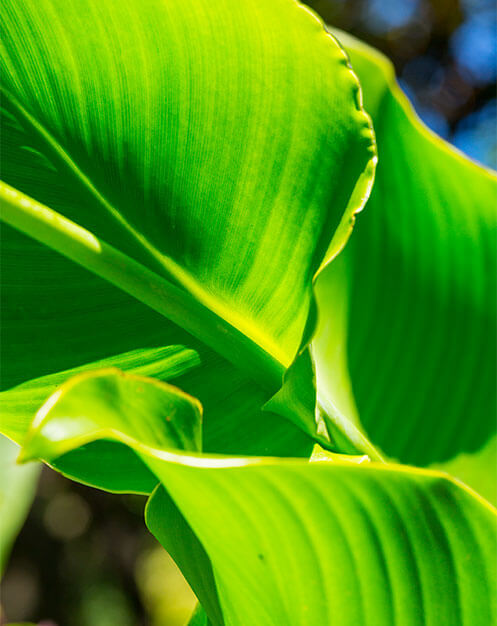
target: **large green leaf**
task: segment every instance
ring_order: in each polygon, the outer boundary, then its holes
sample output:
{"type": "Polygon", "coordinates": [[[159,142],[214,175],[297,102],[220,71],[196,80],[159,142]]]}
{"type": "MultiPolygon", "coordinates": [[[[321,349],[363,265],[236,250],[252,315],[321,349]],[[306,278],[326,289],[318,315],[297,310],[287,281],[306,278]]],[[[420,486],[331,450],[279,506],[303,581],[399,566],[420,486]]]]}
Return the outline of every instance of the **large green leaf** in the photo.
{"type": "Polygon", "coordinates": [[[334,231],[342,220],[352,192],[371,155],[371,133],[367,119],[357,104],[357,81],[347,67],[343,53],[324,31],[321,23],[298,3],[288,0],[228,2],[224,0],[175,3],[126,1],[118,3],[72,0],[61,6],[51,0],[7,3],[4,10],[5,50],[2,56],[6,112],[20,135],[9,150],[6,181],[59,211],[182,286],[280,360],[289,363],[299,345],[310,296],[309,280],[321,263],[334,231]],[[42,155],[57,172],[60,183],[52,187],[53,178],[27,182],[27,164],[39,166],[42,155]]]}
{"type": "MultiPolygon", "coordinates": [[[[313,275],[346,242],[352,218],[369,192],[374,161],[372,130],[359,102],[357,81],[347,66],[344,54],[315,17],[293,0],[260,3],[254,0],[166,3],[159,0],[115,2],[35,0],[21,3],[8,1],[4,10],[2,163],[6,186],[2,187],[3,220],[84,266],[84,271],[7,226],[4,230],[2,281],[6,310],[6,382],[8,386],[105,359],[130,350],[182,344],[198,352],[201,364],[195,377],[207,375],[205,407],[207,449],[224,450],[227,440],[237,453],[265,452],[268,417],[259,409],[280,388],[285,370],[295,358],[309,314],[313,275]],[[209,409],[225,402],[239,418],[218,420],[209,409]],[[102,277],[165,316],[161,319],[102,281],[102,277]],[[213,379],[225,380],[226,389],[213,390],[213,379]]],[[[310,442],[292,424],[270,419],[275,425],[273,441],[288,439],[270,453],[307,454],[310,442]]],[[[315,428],[313,412],[302,418],[297,409],[293,420],[308,431],[315,428]]]]}
{"type": "MultiPolygon", "coordinates": [[[[426,464],[448,460],[464,452],[475,452],[487,443],[495,433],[496,330],[495,319],[497,252],[497,176],[461,155],[424,127],[396,83],[391,63],[380,54],[343,33],[337,32],[362,83],[366,107],[373,119],[378,142],[379,162],[374,189],[365,211],[359,216],[354,234],[340,259],[321,274],[317,285],[321,324],[315,344],[320,393],[327,395],[351,421],[359,418],[370,438],[388,455],[408,463],[426,464]]],[[[484,483],[464,470],[461,475],[478,489],[484,483]]],[[[496,481],[495,460],[484,471],[496,481]]]]}
{"type": "MultiPolygon", "coordinates": [[[[191,553],[212,561],[212,576],[203,603],[213,623],[221,623],[210,607],[217,593],[226,625],[256,624],[293,625],[336,624],[341,626],[410,625],[487,626],[496,622],[495,603],[497,532],[497,512],[477,495],[441,473],[392,465],[338,461],[306,462],[302,460],[215,456],[179,453],[151,448],[127,434],[132,423],[123,415],[122,429],[106,433],[130,444],[168,490],[167,498],[162,488],[156,491],[147,505],[147,523],[156,536],[170,546],[170,527],[164,509],[172,498],[196,536],[197,550],[191,553]]],[[[120,397],[103,396],[101,388],[93,384],[100,377],[90,374],[62,386],[41,410],[29,434],[23,452],[24,458],[53,457],[77,445],[86,428],[85,439],[96,435],[95,420],[117,424],[120,397]]],[[[148,424],[163,424],[164,416],[151,405],[148,424]]],[[[163,387],[162,391],[170,396],[172,389],[163,387]]]]}
{"type": "MultiPolygon", "coordinates": [[[[216,461],[205,460],[201,467],[184,466],[180,458],[178,464],[153,464],[211,558],[226,624],[335,624],[345,626],[403,624],[487,625],[495,623],[495,587],[496,513],[486,503],[440,474],[392,466],[291,462],[282,460],[254,463],[239,468],[240,459],[227,460],[224,468],[216,467],[216,461]]],[[[155,494],[148,508],[148,525],[160,538],[166,530],[156,512],[155,494]]]]}

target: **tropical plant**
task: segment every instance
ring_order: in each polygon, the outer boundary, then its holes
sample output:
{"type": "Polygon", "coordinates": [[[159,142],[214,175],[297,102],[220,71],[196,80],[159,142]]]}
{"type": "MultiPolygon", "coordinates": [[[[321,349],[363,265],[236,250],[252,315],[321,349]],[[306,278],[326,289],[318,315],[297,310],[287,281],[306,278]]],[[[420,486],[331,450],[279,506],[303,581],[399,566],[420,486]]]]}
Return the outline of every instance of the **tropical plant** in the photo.
{"type": "Polygon", "coordinates": [[[179,2],[159,0],[6,0],[3,19],[2,205],[2,433],[21,446],[20,461],[38,459],[73,479],[107,491],[146,494],[146,525],[178,563],[201,603],[191,623],[249,625],[495,624],[497,526],[495,464],[495,265],[497,176],[460,155],[421,125],[395,82],[392,67],[383,56],[340,31],[331,35],[308,9],[293,0],[183,0],[179,2]],[[344,252],[356,215],[368,203],[344,252]]]}

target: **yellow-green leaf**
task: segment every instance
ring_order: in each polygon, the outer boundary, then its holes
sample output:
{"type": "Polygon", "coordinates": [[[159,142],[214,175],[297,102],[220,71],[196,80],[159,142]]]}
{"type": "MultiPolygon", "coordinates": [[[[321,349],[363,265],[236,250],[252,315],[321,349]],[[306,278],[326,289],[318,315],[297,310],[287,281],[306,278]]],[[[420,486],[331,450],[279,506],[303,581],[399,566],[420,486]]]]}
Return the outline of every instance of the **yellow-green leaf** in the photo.
{"type": "MultiPolygon", "coordinates": [[[[238,441],[237,453],[263,452],[267,442],[259,424],[272,418],[260,409],[281,386],[285,371],[296,355],[309,315],[314,274],[346,241],[354,213],[362,206],[370,188],[375,159],[371,125],[360,105],[358,82],[347,65],[345,55],[316,17],[294,0],[185,2],[68,0],[61,5],[53,0],[8,1],[4,8],[4,47],[1,57],[4,96],[2,146],[2,217],[9,224],[4,231],[2,280],[7,307],[5,313],[6,386],[86,365],[136,349],[182,344],[200,353],[199,377],[215,363],[207,378],[211,380],[228,368],[233,390],[219,390],[216,400],[245,410],[226,437],[215,416],[204,433],[212,450],[223,450],[235,433],[253,431],[246,441],[238,441]],[[164,316],[160,322],[100,279],[111,282],[164,316]],[[83,266],[83,271],[45,247],[51,248],[83,266]]],[[[287,437],[277,418],[273,440],[290,440],[286,453],[306,454],[311,447],[289,421],[287,437]]],[[[211,422],[210,398],[199,395],[206,406],[205,421],[211,422]]]]}
{"type": "MultiPolygon", "coordinates": [[[[212,622],[219,625],[221,619],[212,607],[220,606],[225,624],[310,625],[370,626],[381,625],[434,626],[440,623],[457,626],[487,626],[495,621],[497,518],[495,509],[474,493],[442,473],[393,465],[335,460],[309,463],[305,460],[216,456],[157,449],[136,440],[123,403],[122,430],[105,433],[131,445],[140,458],[158,478],[169,496],[160,488],[153,495],[147,507],[147,523],[154,534],[169,547],[172,533],[164,513],[172,499],[194,535],[183,535],[183,548],[193,541],[201,564],[212,563],[212,569],[200,568],[207,577],[201,586],[193,561],[183,568],[188,577],[206,596],[201,600],[212,622]]],[[[117,425],[119,396],[103,396],[101,386],[94,385],[91,392],[82,382],[67,383],[46,403],[28,436],[24,458],[36,457],[40,450],[46,458],[57,457],[60,451],[79,446],[80,431],[75,439],[71,433],[91,422],[86,436],[98,436],[93,421],[117,425]]],[[[165,417],[153,402],[148,420],[160,427],[165,417]]],[[[170,387],[162,386],[156,390],[169,395],[168,403],[176,396],[170,387]]],[[[89,384],[97,378],[87,374],[89,384]]]]}

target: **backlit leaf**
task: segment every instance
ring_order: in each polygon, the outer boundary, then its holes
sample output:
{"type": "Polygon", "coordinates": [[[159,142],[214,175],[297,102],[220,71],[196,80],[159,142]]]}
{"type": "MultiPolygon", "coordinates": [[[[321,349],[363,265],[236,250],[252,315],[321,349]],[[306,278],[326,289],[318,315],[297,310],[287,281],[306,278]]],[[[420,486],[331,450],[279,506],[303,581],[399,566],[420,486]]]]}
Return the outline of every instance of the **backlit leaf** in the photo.
{"type": "MultiPolygon", "coordinates": [[[[451,459],[462,453],[474,453],[487,444],[496,433],[496,329],[495,320],[497,253],[497,176],[464,157],[424,127],[396,83],[392,65],[382,55],[344,33],[336,32],[362,82],[366,108],[373,118],[378,143],[379,161],[374,189],[364,212],[359,216],[354,233],[341,258],[324,270],[317,283],[321,325],[314,345],[320,393],[328,394],[350,420],[361,422],[370,438],[388,455],[407,463],[426,465],[451,459]]],[[[477,489],[497,493],[496,457],[482,470],[483,480],[465,470],[459,474],[477,489]],[[495,483],[493,488],[483,487],[489,479],[495,483]]],[[[459,475],[454,463],[449,469],[459,475]]]]}
{"type": "MultiPolygon", "coordinates": [[[[262,3],[255,0],[166,3],[159,0],[117,2],[36,0],[21,3],[8,1],[4,9],[2,162],[6,186],[2,187],[4,221],[96,273],[96,278],[7,226],[3,251],[7,367],[8,386],[103,360],[136,349],[182,344],[200,354],[199,378],[208,378],[198,393],[205,407],[205,449],[242,453],[309,454],[311,442],[292,425],[260,409],[281,386],[284,374],[296,355],[309,314],[314,274],[346,243],[352,218],[369,192],[375,157],[371,127],[359,104],[358,85],[340,49],[309,10],[290,0],[262,3]],[[102,281],[102,277],[165,316],[160,320],[102,281]],[[218,420],[209,407],[224,403],[244,417],[218,420]],[[226,387],[202,395],[227,370],[226,387]],[[274,425],[273,444],[268,444],[268,419],[274,425]]],[[[297,422],[314,428],[313,415],[297,422]]]]}
{"type": "MultiPolygon", "coordinates": [[[[200,554],[211,559],[213,578],[206,594],[211,602],[218,596],[226,625],[253,624],[335,624],[355,626],[383,624],[488,626],[496,620],[494,593],[496,583],[497,511],[478,496],[442,473],[393,465],[327,460],[310,463],[294,459],[214,456],[160,450],[143,445],[127,434],[131,423],[123,416],[123,431],[114,430],[112,436],[129,443],[169,492],[165,501],[163,489],[156,490],[147,507],[147,523],[154,534],[169,546],[170,531],[164,511],[170,496],[197,537],[200,554]]],[[[97,397],[89,399],[89,390],[77,382],[67,383],[46,403],[29,434],[23,453],[25,458],[36,457],[41,450],[47,458],[80,443],[71,436],[76,423],[83,428],[90,418],[94,435],[93,419],[106,420],[105,399],[114,421],[117,416],[114,397],[103,398],[99,387],[94,388],[97,397]],[[101,408],[94,414],[95,400],[101,408]]],[[[213,623],[221,623],[203,599],[204,607],[213,623]]],[[[164,420],[158,411],[150,411],[150,422],[164,420]]]]}

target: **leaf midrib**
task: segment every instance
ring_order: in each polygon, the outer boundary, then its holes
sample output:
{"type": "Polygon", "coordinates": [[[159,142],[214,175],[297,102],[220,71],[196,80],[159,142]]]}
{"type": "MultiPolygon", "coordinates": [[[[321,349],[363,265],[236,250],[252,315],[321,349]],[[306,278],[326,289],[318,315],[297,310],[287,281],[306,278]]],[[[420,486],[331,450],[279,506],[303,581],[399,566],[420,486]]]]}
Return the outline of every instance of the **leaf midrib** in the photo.
{"type": "MultiPolygon", "coordinates": [[[[20,104],[18,100],[4,88],[0,88],[1,93],[7,103],[12,108],[11,112],[23,128],[27,135],[34,135],[35,139],[42,144],[44,150],[40,151],[51,160],[58,169],[72,177],[83,187],[112,219],[117,226],[129,236],[138,247],[137,259],[144,268],[149,268],[172,285],[178,285],[194,299],[198,300],[203,306],[211,311],[221,320],[221,326],[227,325],[234,331],[235,327],[216,311],[212,296],[205,295],[204,291],[197,281],[192,277],[172,259],[162,253],[117,210],[98,189],[89,176],[85,174],[68,152],[45,126],[20,104]]],[[[252,342],[260,351],[260,345],[242,332],[242,335],[252,342]]],[[[278,361],[277,357],[263,350],[269,358],[278,361]]],[[[280,380],[286,368],[280,363],[281,375],[280,380]]],[[[209,346],[216,350],[215,346],[209,346]]]]}
{"type": "Polygon", "coordinates": [[[165,272],[168,277],[176,278],[167,266],[167,257],[159,252],[144,235],[135,229],[123,216],[105,197],[91,180],[82,170],[46,127],[42,124],[22,106],[16,98],[5,89],[1,88],[0,93],[13,110],[13,115],[29,136],[29,131],[34,134],[37,140],[41,142],[48,151],[48,155],[44,153],[54,165],[62,165],[62,169],[68,171],[76,180],[96,201],[121,229],[125,231],[146,255],[149,261],[162,276],[165,272]]]}
{"type": "MultiPolygon", "coordinates": [[[[205,307],[211,310],[221,319],[228,322],[231,328],[237,328],[256,345],[261,346],[257,336],[251,336],[236,322],[241,321],[238,316],[230,322],[230,316],[223,315],[229,307],[204,289],[193,276],[170,257],[157,249],[145,235],[136,229],[106,197],[47,128],[36,118],[13,96],[5,88],[0,88],[0,92],[12,109],[11,112],[21,125],[28,136],[34,136],[35,141],[41,143],[44,149],[39,151],[46,156],[62,174],[73,178],[99,205],[121,231],[131,239],[131,243],[137,246],[128,257],[134,259],[171,283],[180,287],[205,307]]],[[[264,344],[264,337],[262,337],[265,352],[282,363],[285,369],[290,364],[285,362],[284,352],[275,345],[273,350],[264,344]]]]}
{"type": "MultiPolygon", "coordinates": [[[[96,237],[89,231],[5,183],[0,180],[0,218],[8,224],[63,255],[139,300],[197,338],[273,395],[282,387],[286,367],[246,335],[185,291],[104,241],[96,237]]],[[[363,437],[352,437],[344,420],[338,420],[333,430],[340,432],[352,448],[347,447],[348,453],[367,454],[374,460],[383,460],[363,437]]],[[[326,438],[313,433],[313,437],[327,449],[339,452],[344,451],[326,438]]],[[[333,440],[337,433],[333,432],[333,440]]]]}
{"type": "MultiPolygon", "coordinates": [[[[31,131],[49,153],[49,157],[81,185],[138,247],[137,260],[96,236],[87,229],[0,181],[0,205],[3,210],[0,218],[24,233],[58,252],[116,286],[159,313],[200,340],[272,395],[281,388],[285,372],[289,364],[268,351],[247,334],[232,324],[220,313],[226,308],[217,304],[187,272],[171,259],[157,250],[145,236],[135,229],[105,197],[46,128],[41,124],[11,95],[7,94],[8,103],[14,108],[14,115],[27,133],[31,131]],[[79,250],[74,247],[75,232],[78,236],[79,250]],[[50,232],[54,224],[58,224],[58,231],[50,232]],[[91,241],[95,242],[99,252],[91,245],[86,245],[91,241]]],[[[334,447],[327,437],[318,437],[324,448],[334,447]]],[[[353,452],[364,453],[365,447],[354,442],[353,452]]],[[[368,449],[367,453],[373,458],[383,460],[368,449]]]]}
{"type": "Polygon", "coordinates": [[[281,387],[286,367],[246,335],[205,306],[189,293],[96,236],[91,232],[5,183],[0,181],[0,206],[2,210],[0,218],[8,224],[70,259],[136,298],[197,338],[273,394],[281,387]]]}

